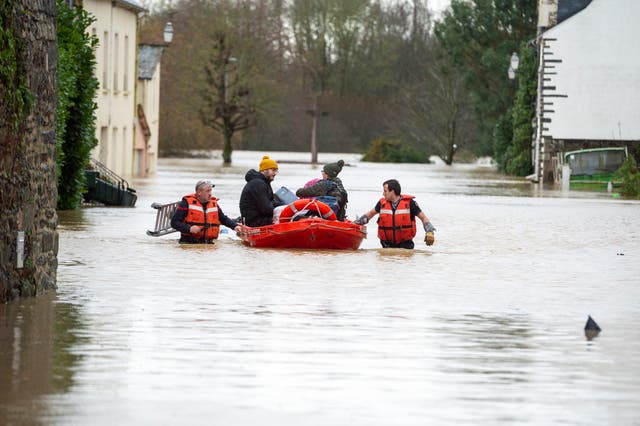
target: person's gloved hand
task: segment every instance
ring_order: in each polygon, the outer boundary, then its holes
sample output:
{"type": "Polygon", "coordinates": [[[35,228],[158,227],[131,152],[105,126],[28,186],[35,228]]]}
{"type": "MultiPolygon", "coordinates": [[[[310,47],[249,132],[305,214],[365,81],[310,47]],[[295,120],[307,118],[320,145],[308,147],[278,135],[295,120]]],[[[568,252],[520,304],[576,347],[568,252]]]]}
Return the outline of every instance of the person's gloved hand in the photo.
{"type": "Polygon", "coordinates": [[[430,246],[434,244],[435,238],[434,233],[432,232],[427,232],[425,235],[424,242],[425,240],[426,245],[430,246]]]}
{"type": "Polygon", "coordinates": [[[435,239],[434,232],[436,230],[434,226],[430,222],[426,222],[424,225],[425,235],[424,242],[425,240],[426,245],[430,246],[434,244],[435,239]]]}
{"type": "Polygon", "coordinates": [[[354,223],[360,225],[364,225],[368,223],[369,219],[366,215],[362,215],[354,221],[354,223]]]}

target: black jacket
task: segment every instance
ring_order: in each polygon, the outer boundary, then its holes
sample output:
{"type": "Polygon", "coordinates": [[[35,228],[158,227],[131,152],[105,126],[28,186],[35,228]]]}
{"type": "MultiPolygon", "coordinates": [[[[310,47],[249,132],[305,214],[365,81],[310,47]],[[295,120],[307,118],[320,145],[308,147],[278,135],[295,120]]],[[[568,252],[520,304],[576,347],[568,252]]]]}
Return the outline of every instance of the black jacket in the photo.
{"type": "Polygon", "coordinates": [[[296,195],[299,197],[315,197],[327,195],[336,198],[339,208],[336,212],[339,221],[344,221],[346,214],[346,206],[348,199],[348,193],[344,188],[341,180],[338,177],[321,180],[310,186],[305,188],[301,188],[296,191],[296,195]]]}
{"type": "Polygon", "coordinates": [[[274,205],[275,205],[273,192],[270,182],[263,174],[251,168],[246,174],[245,179],[247,182],[241,194],[239,204],[240,212],[245,225],[253,227],[268,225],[272,224],[274,205]]]}

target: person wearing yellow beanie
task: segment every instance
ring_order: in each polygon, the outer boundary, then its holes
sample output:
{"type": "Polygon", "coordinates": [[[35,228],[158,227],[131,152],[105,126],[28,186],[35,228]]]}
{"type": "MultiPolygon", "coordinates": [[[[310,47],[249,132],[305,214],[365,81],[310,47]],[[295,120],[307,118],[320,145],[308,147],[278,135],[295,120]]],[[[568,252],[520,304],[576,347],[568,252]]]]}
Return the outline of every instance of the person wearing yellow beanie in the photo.
{"type": "Polygon", "coordinates": [[[279,171],[277,162],[265,154],[259,164],[259,171],[252,169],[247,172],[245,176],[246,183],[242,191],[239,203],[240,211],[244,224],[252,227],[268,225],[272,223],[274,207],[278,204],[274,199],[273,191],[271,187],[271,183],[279,171]]]}
{"type": "Polygon", "coordinates": [[[259,171],[262,172],[269,169],[273,169],[278,170],[278,164],[272,159],[268,156],[263,156],[263,157],[259,165],[259,171]]]}

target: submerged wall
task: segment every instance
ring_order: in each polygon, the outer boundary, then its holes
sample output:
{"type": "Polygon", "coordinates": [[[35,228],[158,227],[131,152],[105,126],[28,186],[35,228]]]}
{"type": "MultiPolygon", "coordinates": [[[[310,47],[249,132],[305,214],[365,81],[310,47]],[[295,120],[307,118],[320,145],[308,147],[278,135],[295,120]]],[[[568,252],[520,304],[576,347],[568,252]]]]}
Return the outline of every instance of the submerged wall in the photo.
{"type": "Polygon", "coordinates": [[[57,62],[56,0],[4,0],[0,5],[0,11],[6,31],[1,37],[11,37],[15,43],[10,56],[16,58],[15,70],[4,60],[0,67],[0,161],[0,303],[21,296],[30,296],[55,287],[57,263],[58,239],[56,228],[58,219],[56,211],[57,192],[56,139],[55,135],[57,62]],[[6,101],[16,98],[21,89],[31,94],[31,107],[25,116],[21,116],[15,103],[6,101]],[[18,250],[18,237],[20,231],[24,237],[24,249],[18,250]]]}

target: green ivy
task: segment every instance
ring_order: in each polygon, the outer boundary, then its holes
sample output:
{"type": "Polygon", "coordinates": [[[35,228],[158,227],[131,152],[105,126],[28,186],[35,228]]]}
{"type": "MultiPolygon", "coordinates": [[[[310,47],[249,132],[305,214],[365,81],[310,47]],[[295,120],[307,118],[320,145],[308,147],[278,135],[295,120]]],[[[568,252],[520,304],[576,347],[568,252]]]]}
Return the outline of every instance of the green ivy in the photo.
{"type": "Polygon", "coordinates": [[[14,35],[15,24],[14,19],[16,12],[13,0],[3,0],[0,4],[0,84],[4,89],[3,103],[8,107],[15,131],[19,130],[20,125],[29,114],[33,101],[33,97],[26,83],[26,78],[25,65],[18,60],[23,56],[20,53],[23,48],[14,35]]]}
{"type": "Polygon", "coordinates": [[[531,144],[533,136],[533,129],[532,122],[535,116],[535,106],[537,87],[537,60],[536,51],[523,43],[519,49],[520,64],[518,71],[518,89],[513,109],[513,138],[510,146],[507,150],[506,172],[510,174],[521,176],[529,175],[533,170],[531,155],[531,144]]]}
{"type": "Polygon", "coordinates": [[[85,185],[84,171],[88,166],[91,151],[98,143],[95,134],[95,111],[97,107],[95,98],[99,85],[94,73],[96,63],[94,49],[98,42],[96,37],[91,35],[87,29],[96,19],[83,9],[69,7],[65,1],[57,0],[58,54],[57,148],[58,182],[58,195],[57,208],[63,210],[75,209],[80,206],[85,185]]]}
{"type": "Polygon", "coordinates": [[[506,171],[507,155],[507,151],[510,147],[513,136],[513,119],[512,107],[505,114],[498,118],[493,133],[493,156],[498,165],[500,171],[506,171]]]}
{"type": "Polygon", "coordinates": [[[398,140],[386,140],[381,138],[374,140],[369,149],[362,158],[363,161],[380,162],[411,163],[427,163],[429,162],[427,154],[417,151],[398,140]]]}
{"type": "Polygon", "coordinates": [[[640,199],[640,171],[635,160],[632,155],[629,155],[616,174],[622,181],[620,192],[625,196],[633,198],[640,199]]]}
{"type": "Polygon", "coordinates": [[[494,156],[498,164],[499,169],[513,175],[524,176],[528,175],[532,172],[531,145],[533,134],[532,121],[535,115],[535,105],[537,85],[537,62],[536,51],[525,44],[522,44],[519,51],[520,62],[518,70],[518,87],[514,103],[504,116],[498,119],[494,128],[494,136],[493,140],[494,156]]]}

